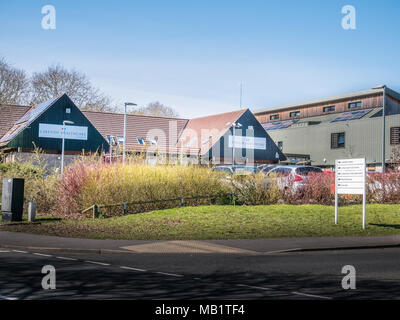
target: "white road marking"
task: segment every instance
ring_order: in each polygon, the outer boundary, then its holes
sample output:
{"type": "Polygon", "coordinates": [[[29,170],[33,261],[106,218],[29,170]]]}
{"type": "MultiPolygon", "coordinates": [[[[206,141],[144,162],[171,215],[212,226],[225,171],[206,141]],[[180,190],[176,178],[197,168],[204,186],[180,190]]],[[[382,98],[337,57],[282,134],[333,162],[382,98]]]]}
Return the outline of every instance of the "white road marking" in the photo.
{"type": "Polygon", "coordinates": [[[56,258],[64,260],[77,261],[78,259],[66,257],[57,256],[56,258]]]}
{"type": "Polygon", "coordinates": [[[22,253],[29,253],[26,251],[16,250],[12,250],[13,252],[22,253]]]}
{"type": "Polygon", "coordinates": [[[155,272],[158,274],[166,275],[170,276],[179,277],[183,277],[183,275],[175,274],[160,272],[155,272]]]}
{"type": "Polygon", "coordinates": [[[51,255],[39,253],[32,253],[35,255],[47,257],[51,257],[51,255]]]}
{"type": "Polygon", "coordinates": [[[291,292],[292,294],[304,296],[309,297],[311,297],[325,299],[333,299],[330,297],[323,296],[317,295],[309,294],[298,292],[291,292]]]}
{"type": "Polygon", "coordinates": [[[11,297],[0,295],[0,299],[7,300],[19,300],[17,298],[11,297]]]}
{"type": "Polygon", "coordinates": [[[256,289],[267,290],[272,290],[274,289],[263,287],[254,286],[239,284],[236,286],[245,287],[256,289]]]}
{"type": "Polygon", "coordinates": [[[105,266],[110,266],[110,264],[106,263],[99,262],[93,261],[84,261],[87,263],[95,264],[105,266]]]}
{"type": "Polygon", "coordinates": [[[9,250],[0,250],[0,253],[4,253],[11,252],[9,250]]]}
{"type": "Polygon", "coordinates": [[[135,268],[123,266],[120,266],[121,269],[123,269],[137,271],[142,272],[146,272],[147,270],[135,268]]]}

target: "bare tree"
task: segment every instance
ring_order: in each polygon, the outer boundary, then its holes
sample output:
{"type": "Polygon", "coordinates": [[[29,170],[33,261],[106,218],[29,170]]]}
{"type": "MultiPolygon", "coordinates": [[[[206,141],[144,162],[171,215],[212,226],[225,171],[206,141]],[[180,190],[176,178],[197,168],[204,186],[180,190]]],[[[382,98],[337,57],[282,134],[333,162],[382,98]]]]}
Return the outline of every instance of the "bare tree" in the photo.
{"type": "Polygon", "coordinates": [[[21,104],[26,103],[29,93],[29,82],[24,71],[16,68],[11,67],[3,58],[0,58],[0,104],[21,104]]]}
{"type": "Polygon", "coordinates": [[[65,93],[70,97],[77,106],[83,110],[104,111],[114,111],[115,109],[111,104],[111,98],[103,94],[96,88],[94,88],[86,75],[75,70],[68,70],[59,64],[55,66],[50,66],[45,72],[36,72],[32,75],[31,82],[32,90],[31,103],[34,104],[40,103],[65,93]]]}
{"type": "Polygon", "coordinates": [[[140,107],[131,112],[132,114],[145,115],[176,118],[180,115],[172,108],[164,105],[157,101],[155,102],[150,103],[145,107],[140,107]]]}

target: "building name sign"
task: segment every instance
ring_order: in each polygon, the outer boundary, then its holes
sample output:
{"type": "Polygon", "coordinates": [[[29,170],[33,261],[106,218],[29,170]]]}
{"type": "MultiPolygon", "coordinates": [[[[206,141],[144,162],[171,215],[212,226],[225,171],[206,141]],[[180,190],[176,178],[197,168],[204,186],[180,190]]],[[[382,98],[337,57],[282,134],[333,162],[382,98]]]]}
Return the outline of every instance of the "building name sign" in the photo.
{"type": "Polygon", "coordinates": [[[233,148],[233,140],[234,142],[234,148],[251,149],[266,150],[266,138],[260,137],[255,137],[237,136],[233,137],[231,134],[229,137],[229,145],[228,143],[229,148],[233,148]]]}
{"type": "MultiPolygon", "coordinates": [[[[38,136],[42,138],[52,138],[63,139],[63,125],[50,124],[40,123],[39,126],[39,132],[38,136]]],[[[70,126],[66,125],[65,128],[64,138],[74,140],[88,140],[88,127],[82,126],[70,126]]]]}

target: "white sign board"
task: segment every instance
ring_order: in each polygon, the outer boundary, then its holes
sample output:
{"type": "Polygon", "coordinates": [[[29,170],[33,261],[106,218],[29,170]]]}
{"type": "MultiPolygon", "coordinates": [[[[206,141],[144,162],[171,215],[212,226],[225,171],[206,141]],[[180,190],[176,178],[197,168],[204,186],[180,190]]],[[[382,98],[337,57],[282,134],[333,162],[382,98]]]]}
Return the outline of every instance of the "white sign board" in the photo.
{"type": "Polygon", "coordinates": [[[266,138],[260,137],[256,137],[236,136],[233,138],[232,134],[231,136],[230,134],[229,139],[228,147],[231,148],[233,147],[233,140],[234,142],[234,147],[236,148],[251,149],[266,150],[266,138]]]}
{"type": "Polygon", "coordinates": [[[357,159],[341,159],[335,161],[335,224],[339,223],[338,222],[338,194],[359,194],[363,195],[363,229],[365,229],[365,217],[366,195],[366,163],[365,158],[359,158],[357,159]]]}
{"type": "MultiPolygon", "coordinates": [[[[39,132],[38,136],[42,138],[52,138],[63,139],[63,125],[62,125],[39,123],[39,132]]],[[[78,140],[88,140],[88,127],[80,126],[71,126],[65,125],[65,139],[78,140]]]]}
{"type": "Polygon", "coordinates": [[[335,165],[335,175],[337,191],[338,194],[364,194],[365,190],[365,182],[366,170],[365,159],[344,159],[342,160],[336,160],[335,165]]]}

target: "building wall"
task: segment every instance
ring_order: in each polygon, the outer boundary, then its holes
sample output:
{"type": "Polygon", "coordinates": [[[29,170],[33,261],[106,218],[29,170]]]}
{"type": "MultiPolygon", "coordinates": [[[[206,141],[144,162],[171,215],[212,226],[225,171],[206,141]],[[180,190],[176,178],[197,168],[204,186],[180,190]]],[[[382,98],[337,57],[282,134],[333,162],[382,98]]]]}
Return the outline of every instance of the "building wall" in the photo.
{"type": "Polygon", "coordinates": [[[54,124],[62,124],[63,120],[69,120],[74,122],[74,126],[84,126],[88,127],[88,138],[86,141],[82,140],[65,140],[65,151],[75,151],[80,152],[85,149],[85,152],[108,151],[109,146],[107,142],[90,122],[66,95],[63,95],[47,110],[12,140],[7,145],[8,148],[34,149],[34,142],[37,148],[42,148],[46,153],[46,150],[59,150],[60,153],[62,141],[61,139],[39,137],[39,123],[54,124]],[[67,108],[71,108],[71,113],[66,113],[67,108]]]}
{"type": "MultiPolygon", "coordinates": [[[[256,114],[257,119],[262,123],[277,121],[289,120],[319,116],[328,114],[333,113],[337,113],[380,107],[382,107],[382,93],[355,99],[353,98],[340,101],[333,101],[329,103],[320,104],[307,106],[295,107],[286,110],[278,111],[274,111],[272,110],[264,113],[256,114]],[[358,109],[348,109],[348,104],[352,102],[356,102],[358,101],[362,101],[362,107],[358,109]],[[335,112],[323,112],[323,107],[335,105],[335,112]],[[300,111],[300,117],[290,117],[290,112],[294,111],[300,111]],[[274,115],[279,113],[279,120],[270,120],[270,115],[274,115]]],[[[386,104],[386,108],[387,114],[400,114],[400,102],[393,98],[387,95],[386,104]]]]}
{"type": "MultiPolygon", "coordinates": [[[[344,122],[332,123],[328,122],[313,126],[290,128],[278,130],[273,130],[267,131],[276,144],[281,140],[283,144],[283,152],[286,154],[309,154],[313,165],[322,166],[334,166],[335,159],[346,158],[361,158],[365,157],[368,164],[381,166],[381,161],[382,121],[382,117],[369,118],[344,122]],[[335,149],[331,149],[331,133],[345,132],[345,148],[335,149]],[[326,162],[322,161],[325,157],[326,162]]],[[[390,127],[400,127],[400,115],[392,115],[386,117],[386,160],[390,159],[393,146],[390,145],[390,127]]]]}
{"type": "MultiPolygon", "coordinates": [[[[243,127],[235,129],[235,137],[244,136],[262,137],[266,138],[266,150],[254,149],[256,150],[239,148],[235,148],[235,163],[238,164],[270,163],[277,162],[276,154],[277,152],[281,161],[286,159],[282,152],[278,148],[269,135],[257,120],[250,110],[246,110],[236,122],[242,124],[243,127]],[[253,129],[249,128],[251,125],[253,129]]],[[[230,129],[219,140],[204,157],[214,159],[221,163],[232,164],[232,156],[233,148],[228,148],[229,135],[230,136],[234,135],[232,129],[230,129]]]]}
{"type": "MultiPolygon", "coordinates": [[[[61,155],[55,154],[50,154],[42,153],[38,156],[40,157],[40,164],[44,164],[49,172],[55,169],[60,170],[61,166],[61,155]]],[[[35,156],[30,152],[11,152],[7,154],[6,153],[5,162],[13,162],[17,161],[22,162],[31,162],[34,164],[39,165],[35,160],[35,156]]],[[[81,158],[81,155],[76,155],[64,154],[64,166],[67,166],[77,160],[81,158]]]]}

